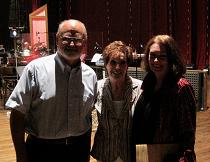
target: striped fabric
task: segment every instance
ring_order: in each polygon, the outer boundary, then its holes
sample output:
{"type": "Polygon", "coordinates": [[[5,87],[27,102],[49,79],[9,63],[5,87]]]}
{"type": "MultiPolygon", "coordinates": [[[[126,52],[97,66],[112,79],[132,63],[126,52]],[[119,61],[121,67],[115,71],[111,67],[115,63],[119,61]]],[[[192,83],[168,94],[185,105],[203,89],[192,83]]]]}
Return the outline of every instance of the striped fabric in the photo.
{"type": "Polygon", "coordinates": [[[98,83],[99,90],[99,94],[96,105],[101,103],[101,110],[98,111],[98,119],[99,123],[97,131],[95,136],[94,143],[92,150],[92,156],[95,158],[104,162],[113,162],[119,157],[125,162],[130,162],[130,143],[132,114],[132,110],[133,104],[135,104],[137,99],[140,94],[141,81],[128,77],[127,82],[126,91],[124,95],[124,105],[119,117],[114,110],[112,103],[111,87],[109,79],[105,79],[98,83]]]}

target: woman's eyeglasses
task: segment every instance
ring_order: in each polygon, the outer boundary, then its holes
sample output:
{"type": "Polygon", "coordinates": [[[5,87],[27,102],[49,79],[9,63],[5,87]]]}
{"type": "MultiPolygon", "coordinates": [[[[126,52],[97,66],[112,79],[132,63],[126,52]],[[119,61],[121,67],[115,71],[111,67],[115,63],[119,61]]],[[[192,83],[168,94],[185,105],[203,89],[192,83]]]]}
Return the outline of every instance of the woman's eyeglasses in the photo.
{"type": "Polygon", "coordinates": [[[167,59],[167,55],[164,53],[158,54],[150,53],[149,55],[149,59],[153,61],[156,59],[160,61],[166,61],[167,59]]]}

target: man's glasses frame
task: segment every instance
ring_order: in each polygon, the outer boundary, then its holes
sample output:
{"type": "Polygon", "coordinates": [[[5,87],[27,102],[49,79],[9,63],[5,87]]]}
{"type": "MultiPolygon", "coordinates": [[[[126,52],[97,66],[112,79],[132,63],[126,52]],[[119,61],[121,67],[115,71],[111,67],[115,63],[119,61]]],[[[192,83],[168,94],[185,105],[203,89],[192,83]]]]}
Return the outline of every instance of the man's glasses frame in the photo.
{"type": "Polygon", "coordinates": [[[71,43],[72,41],[75,45],[79,45],[83,43],[82,42],[84,41],[84,38],[74,37],[61,36],[60,38],[61,38],[63,44],[71,43]]]}

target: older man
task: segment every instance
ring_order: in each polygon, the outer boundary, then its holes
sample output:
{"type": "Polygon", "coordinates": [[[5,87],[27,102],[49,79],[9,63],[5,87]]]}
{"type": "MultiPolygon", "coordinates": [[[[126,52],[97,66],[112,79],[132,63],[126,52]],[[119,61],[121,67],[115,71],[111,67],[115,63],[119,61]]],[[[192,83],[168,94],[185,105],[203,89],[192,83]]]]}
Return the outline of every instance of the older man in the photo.
{"type": "Polygon", "coordinates": [[[60,23],[56,36],[57,40],[57,52],[54,54],[34,60],[26,66],[20,79],[13,92],[6,103],[6,107],[11,108],[10,124],[12,137],[16,152],[17,161],[20,162],[63,162],[67,161],[74,162],[89,162],[91,125],[91,112],[96,94],[97,84],[97,78],[95,72],[88,66],[81,62],[80,58],[82,50],[86,43],[87,37],[87,32],[83,23],[77,20],[70,19],[60,23]],[[26,132],[28,135],[26,141],[24,139],[26,132]]]}

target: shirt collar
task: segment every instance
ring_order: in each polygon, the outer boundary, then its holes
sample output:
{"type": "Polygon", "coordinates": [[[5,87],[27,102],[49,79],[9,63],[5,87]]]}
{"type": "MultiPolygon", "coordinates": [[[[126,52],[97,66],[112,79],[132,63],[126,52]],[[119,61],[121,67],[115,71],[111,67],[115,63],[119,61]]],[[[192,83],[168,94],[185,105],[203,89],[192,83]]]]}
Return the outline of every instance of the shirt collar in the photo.
{"type": "Polygon", "coordinates": [[[61,56],[56,52],[55,60],[58,65],[61,69],[63,73],[64,71],[64,74],[67,70],[68,72],[72,70],[70,69],[76,68],[80,68],[81,66],[81,60],[78,61],[73,67],[69,66],[61,56]]]}

